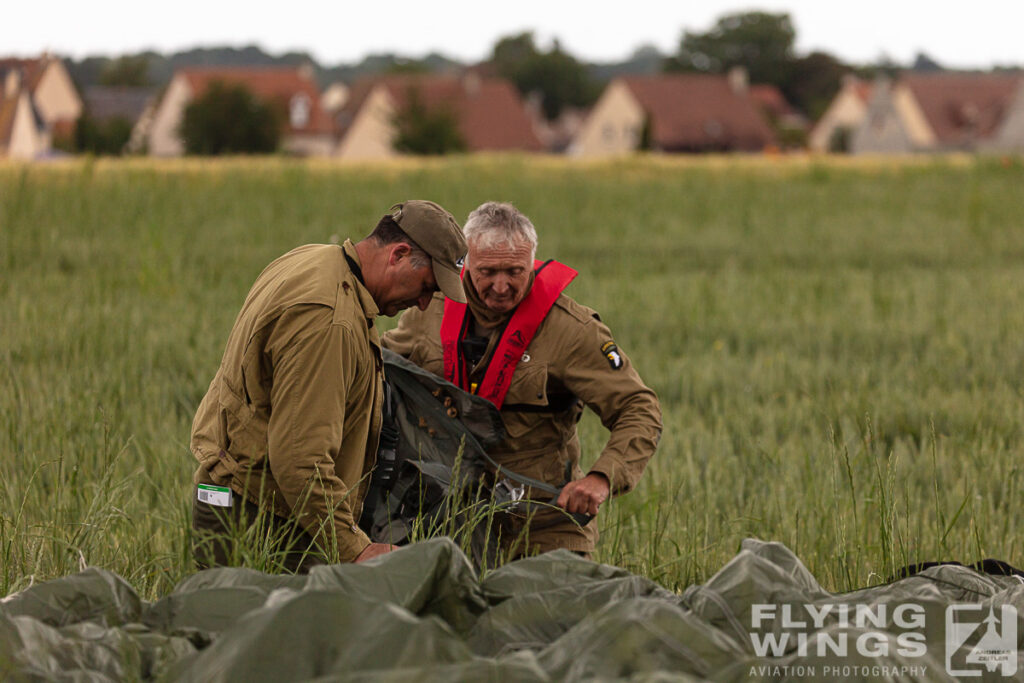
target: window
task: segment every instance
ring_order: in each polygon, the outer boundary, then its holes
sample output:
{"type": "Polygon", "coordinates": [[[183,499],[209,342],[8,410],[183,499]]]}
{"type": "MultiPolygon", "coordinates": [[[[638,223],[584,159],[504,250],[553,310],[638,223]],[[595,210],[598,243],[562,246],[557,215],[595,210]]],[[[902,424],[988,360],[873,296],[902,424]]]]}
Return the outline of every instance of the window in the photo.
{"type": "Polygon", "coordinates": [[[309,123],[311,107],[311,103],[310,98],[305,94],[301,93],[296,95],[291,99],[290,106],[290,124],[292,128],[298,129],[305,128],[309,123]]]}

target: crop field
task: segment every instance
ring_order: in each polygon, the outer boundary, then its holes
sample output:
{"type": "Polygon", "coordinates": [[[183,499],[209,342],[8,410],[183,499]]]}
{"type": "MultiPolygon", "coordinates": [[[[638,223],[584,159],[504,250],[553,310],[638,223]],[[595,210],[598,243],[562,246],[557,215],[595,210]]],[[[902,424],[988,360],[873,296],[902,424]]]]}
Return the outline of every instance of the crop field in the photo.
{"type": "MultiPolygon", "coordinates": [[[[219,361],[227,333],[250,284],[268,262],[298,244],[362,237],[396,200],[427,198],[440,202],[460,219],[485,199],[510,200],[532,218],[540,234],[539,258],[558,258],[581,271],[568,294],[597,310],[662,401],[665,427],[661,445],[636,491],[603,506],[598,560],[628,568],[675,590],[707,579],[734,555],[743,537],[786,543],[829,590],[844,590],[880,583],[903,565],[928,560],[999,558],[1021,567],[1024,557],[1024,168],[1017,159],[812,160],[783,158],[674,160],[650,157],[594,164],[521,157],[490,157],[354,166],[277,159],[206,162],[81,161],[0,169],[0,595],[94,564],[117,572],[152,599],[194,570],[188,551],[191,419],[219,361]]],[[[586,459],[597,457],[606,433],[590,413],[580,425],[586,459]]]]}

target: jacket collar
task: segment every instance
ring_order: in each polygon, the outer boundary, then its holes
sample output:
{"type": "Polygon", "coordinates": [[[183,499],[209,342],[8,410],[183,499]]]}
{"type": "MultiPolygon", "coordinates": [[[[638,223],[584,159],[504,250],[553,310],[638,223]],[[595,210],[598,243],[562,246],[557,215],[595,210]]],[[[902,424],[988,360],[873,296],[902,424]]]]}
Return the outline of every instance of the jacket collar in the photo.
{"type": "MultiPolygon", "coordinates": [[[[373,327],[375,319],[380,314],[380,310],[363,282],[346,262],[347,269],[351,274],[355,287],[358,300],[367,320],[368,327],[373,327]]],[[[346,239],[342,246],[342,249],[345,255],[360,268],[362,265],[354,246],[350,239],[346,239]]]]}

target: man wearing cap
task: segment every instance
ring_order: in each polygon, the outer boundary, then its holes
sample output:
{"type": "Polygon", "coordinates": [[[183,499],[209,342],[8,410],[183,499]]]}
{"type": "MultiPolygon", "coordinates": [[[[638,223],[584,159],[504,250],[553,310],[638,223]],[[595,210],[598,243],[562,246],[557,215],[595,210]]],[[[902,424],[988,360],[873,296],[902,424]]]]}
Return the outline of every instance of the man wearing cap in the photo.
{"type": "Polygon", "coordinates": [[[597,313],[562,294],[577,271],[556,261],[536,262],[537,233],[531,221],[509,203],[486,202],[470,214],[464,226],[468,247],[463,283],[468,304],[436,295],[428,308],[407,312],[384,338],[384,346],[408,358],[416,364],[488,400],[498,407],[507,436],[490,455],[502,469],[517,474],[507,482],[514,488],[525,486],[525,497],[542,505],[521,505],[514,515],[495,515],[501,548],[513,557],[562,548],[587,556],[596,548],[597,522],[567,515],[596,515],[608,497],[629,492],[637,483],[660,438],[662,425],[659,402],[654,392],[646,386],[597,313]],[[610,433],[607,443],[585,475],[580,466],[580,445],[576,429],[584,405],[594,410],[610,433]]]}
{"type": "Polygon", "coordinates": [[[379,336],[373,324],[378,314],[392,316],[412,305],[424,310],[438,288],[450,299],[465,301],[457,266],[467,250],[459,225],[448,212],[433,202],[413,200],[393,206],[368,237],[355,244],[302,246],[273,261],[256,279],[230,333],[221,364],[195,416],[190,449],[198,461],[192,497],[194,555],[200,567],[244,562],[255,547],[272,565],[299,572],[324,561],[359,562],[395,549],[387,544],[372,543],[356,524],[375,461],[382,416],[383,374],[379,336]],[[249,544],[236,542],[242,534],[248,534],[249,544]]]}

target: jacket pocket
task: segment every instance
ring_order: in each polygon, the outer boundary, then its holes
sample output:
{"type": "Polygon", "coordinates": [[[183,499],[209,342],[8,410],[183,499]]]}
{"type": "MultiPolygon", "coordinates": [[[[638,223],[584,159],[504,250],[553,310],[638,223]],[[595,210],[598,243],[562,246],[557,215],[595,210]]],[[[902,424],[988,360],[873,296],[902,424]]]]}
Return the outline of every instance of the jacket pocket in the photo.
{"type": "Polygon", "coordinates": [[[547,385],[547,369],[544,363],[521,364],[516,369],[508,392],[505,397],[501,413],[508,437],[512,439],[519,439],[551,419],[551,415],[544,412],[544,408],[548,406],[547,385]]]}
{"type": "MultiPolygon", "coordinates": [[[[238,465],[250,467],[264,461],[267,455],[267,416],[230,389],[227,382],[222,382],[218,392],[224,435],[224,439],[221,445],[238,465]]],[[[241,472],[231,472],[237,476],[241,472]]]]}

